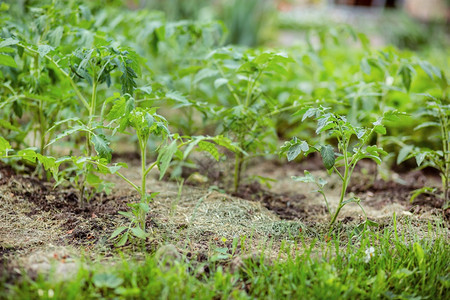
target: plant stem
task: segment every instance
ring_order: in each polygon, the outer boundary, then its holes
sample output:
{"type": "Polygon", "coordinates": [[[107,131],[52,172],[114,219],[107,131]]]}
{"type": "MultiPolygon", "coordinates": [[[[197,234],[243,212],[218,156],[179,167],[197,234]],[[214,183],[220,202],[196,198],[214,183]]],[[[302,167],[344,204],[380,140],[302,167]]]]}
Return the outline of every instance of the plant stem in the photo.
{"type": "Polygon", "coordinates": [[[242,162],[242,154],[241,152],[237,152],[235,155],[235,159],[234,178],[234,192],[237,194],[240,183],[241,176],[242,162]]]}
{"type": "MultiPolygon", "coordinates": [[[[342,203],[346,194],[347,187],[348,183],[349,167],[346,161],[345,169],[344,178],[341,191],[339,203],[337,208],[333,216],[329,225],[329,229],[331,232],[332,227],[336,220],[339,213],[343,206],[342,203]]],[[[347,158],[344,159],[347,160],[347,158]]]]}
{"type": "MultiPolygon", "coordinates": [[[[140,194],[141,198],[141,202],[145,200],[146,198],[146,178],[148,171],[147,173],[146,164],[146,156],[147,140],[142,140],[144,139],[139,138],[139,142],[141,153],[141,189],[140,194]]],[[[139,212],[139,221],[141,224],[141,228],[144,232],[146,231],[145,227],[145,213],[140,207],[139,212]]]]}

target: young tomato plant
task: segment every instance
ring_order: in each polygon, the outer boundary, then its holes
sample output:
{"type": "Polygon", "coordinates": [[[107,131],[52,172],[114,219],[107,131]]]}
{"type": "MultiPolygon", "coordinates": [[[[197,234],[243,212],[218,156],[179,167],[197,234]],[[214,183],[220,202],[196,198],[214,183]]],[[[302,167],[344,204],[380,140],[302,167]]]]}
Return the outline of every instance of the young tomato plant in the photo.
{"type": "MultiPolygon", "coordinates": [[[[275,143],[267,141],[271,138],[276,138],[275,127],[272,120],[273,115],[279,111],[278,102],[267,95],[268,86],[273,82],[277,82],[287,74],[286,65],[294,61],[283,53],[254,51],[250,49],[242,52],[237,49],[227,48],[220,48],[211,52],[206,58],[206,64],[213,64],[207,68],[202,69],[195,75],[195,82],[199,84],[199,89],[203,89],[199,82],[209,79],[215,79],[209,83],[213,83],[218,103],[211,103],[215,108],[212,112],[211,118],[218,122],[218,126],[224,135],[228,136],[242,151],[235,152],[233,189],[236,193],[240,185],[245,164],[249,159],[275,152],[277,148],[269,149],[275,143]]],[[[205,94],[210,93],[205,90],[205,94]]]]}
{"type": "MultiPolygon", "coordinates": [[[[329,108],[319,107],[321,108],[311,108],[300,111],[300,113],[304,113],[302,121],[309,117],[315,116],[318,123],[316,131],[317,134],[325,133],[329,136],[337,140],[337,145],[338,153],[335,153],[335,149],[332,144],[310,145],[305,141],[301,141],[294,137],[291,141],[285,143],[281,149],[281,153],[286,153],[288,161],[292,161],[302,153],[306,155],[313,152],[318,152],[321,154],[323,163],[329,173],[335,172],[339,177],[342,183],[340,195],[338,204],[334,212],[332,211],[324,189],[327,182],[320,178],[316,178],[310,173],[305,171],[305,177],[293,177],[297,181],[314,183],[317,187],[319,192],[323,197],[330,215],[329,229],[332,229],[342,208],[349,203],[355,203],[359,205],[365,216],[365,212],[360,202],[360,198],[352,196],[348,198],[347,191],[354,169],[359,161],[366,158],[374,160],[377,164],[381,163],[381,156],[387,154],[382,148],[372,145],[368,145],[371,137],[373,133],[385,134],[386,130],[382,123],[382,117],[373,123],[370,128],[355,127],[343,116],[328,112],[329,108]]],[[[366,216],[366,223],[370,225],[372,224],[366,216]]]]}
{"type": "Polygon", "coordinates": [[[130,220],[130,225],[127,227],[120,227],[113,232],[111,238],[121,237],[118,242],[118,246],[123,245],[127,242],[130,231],[136,237],[144,239],[148,236],[146,229],[146,216],[150,209],[149,204],[157,193],[148,194],[147,189],[147,177],[150,171],[157,165],[160,171],[160,179],[164,176],[172,158],[178,149],[176,140],[158,148],[158,155],[157,160],[151,163],[147,163],[147,156],[149,140],[152,135],[164,142],[170,135],[165,118],[156,113],[157,108],[145,108],[135,107],[134,99],[129,96],[124,97],[120,97],[115,103],[106,118],[112,121],[116,124],[115,131],[124,131],[128,126],[134,130],[138,140],[141,160],[141,181],[140,186],[134,183],[119,172],[115,173],[133,187],[139,194],[141,200],[137,203],[132,203],[128,204],[131,208],[131,212],[119,212],[130,220]]]}
{"type": "MultiPolygon", "coordinates": [[[[444,210],[448,208],[450,204],[450,104],[445,104],[440,100],[429,95],[430,101],[427,102],[425,110],[420,114],[427,117],[432,120],[430,121],[424,122],[415,128],[415,130],[419,130],[423,128],[434,127],[438,129],[442,147],[438,150],[434,150],[427,148],[421,148],[410,145],[403,145],[403,146],[397,158],[397,164],[411,158],[415,158],[418,166],[422,168],[429,166],[439,170],[442,181],[442,192],[441,197],[443,201],[443,208],[444,210]]],[[[433,192],[435,191],[427,186],[416,191],[411,198],[412,202],[419,194],[427,192],[433,192]]]]}

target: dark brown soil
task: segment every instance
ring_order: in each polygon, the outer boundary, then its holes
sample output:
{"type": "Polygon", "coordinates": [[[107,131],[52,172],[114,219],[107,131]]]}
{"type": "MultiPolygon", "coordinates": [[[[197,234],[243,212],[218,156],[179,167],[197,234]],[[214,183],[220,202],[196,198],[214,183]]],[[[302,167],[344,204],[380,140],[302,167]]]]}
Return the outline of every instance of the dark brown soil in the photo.
{"type": "Polygon", "coordinates": [[[75,244],[94,244],[99,242],[99,237],[112,230],[117,222],[118,216],[118,211],[123,211],[128,209],[126,204],[134,200],[127,197],[108,196],[104,194],[98,194],[88,203],[82,206],[78,200],[77,193],[74,189],[68,189],[59,187],[55,189],[52,183],[39,180],[33,177],[15,174],[10,167],[2,165],[0,168],[0,187],[8,191],[8,195],[0,195],[0,198],[7,197],[10,199],[18,199],[12,201],[24,201],[30,204],[26,213],[27,216],[32,216],[40,214],[43,212],[51,212],[52,220],[58,221],[62,221],[62,225],[67,234],[64,238],[65,242],[69,242],[75,244]]]}
{"type": "Polygon", "coordinates": [[[275,193],[275,192],[268,191],[261,186],[258,182],[254,182],[251,184],[241,186],[237,193],[233,193],[232,195],[251,201],[257,201],[262,202],[263,206],[276,213],[281,219],[292,220],[308,220],[310,216],[320,214],[327,214],[325,205],[306,205],[305,202],[306,197],[302,194],[275,193]]]}

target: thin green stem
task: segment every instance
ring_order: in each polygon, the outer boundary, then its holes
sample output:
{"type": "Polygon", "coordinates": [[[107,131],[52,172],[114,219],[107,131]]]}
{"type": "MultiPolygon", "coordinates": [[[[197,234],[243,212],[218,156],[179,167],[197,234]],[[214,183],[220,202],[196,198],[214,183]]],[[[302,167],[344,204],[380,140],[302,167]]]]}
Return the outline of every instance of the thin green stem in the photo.
{"type": "Polygon", "coordinates": [[[121,178],[126,182],[132,186],[139,194],[140,192],[140,188],[132,182],[122,174],[118,171],[113,174],[115,174],[121,178]]]}
{"type": "Polygon", "coordinates": [[[146,141],[144,141],[141,139],[139,139],[139,143],[141,155],[141,186],[140,195],[143,200],[146,194],[146,176],[148,172],[147,173],[146,164],[146,141]]]}
{"type": "Polygon", "coordinates": [[[150,166],[148,166],[144,174],[144,176],[148,176],[146,175],[157,165],[157,161],[153,162],[150,166]]]}

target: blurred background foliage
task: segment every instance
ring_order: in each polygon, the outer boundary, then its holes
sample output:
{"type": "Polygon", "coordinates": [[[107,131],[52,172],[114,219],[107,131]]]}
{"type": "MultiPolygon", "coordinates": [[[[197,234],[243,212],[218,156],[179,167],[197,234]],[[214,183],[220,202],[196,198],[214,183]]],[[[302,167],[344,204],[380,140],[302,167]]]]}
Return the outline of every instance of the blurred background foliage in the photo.
{"type": "MultiPolygon", "coordinates": [[[[105,7],[119,9],[139,10],[146,9],[163,11],[168,21],[190,20],[205,21],[218,20],[222,21],[228,30],[227,43],[252,47],[283,42],[291,43],[308,31],[344,24],[349,24],[361,31],[374,38],[379,45],[391,44],[400,48],[415,50],[427,50],[431,47],[447,48],[449,41],[449,1],[445,0],[418,1],[414,0],[369,0],[365,1],[347,0],[196,0],[111,0],[81,1],[70,0],[66,2],[79,3],[87,6],[94,12],[105,7]]],[[[17,16],[26,12],[27,8],[43,2],[42,0],[5,0],[12,5],[17,16]]]]}

